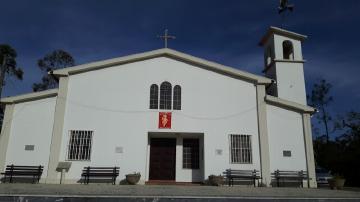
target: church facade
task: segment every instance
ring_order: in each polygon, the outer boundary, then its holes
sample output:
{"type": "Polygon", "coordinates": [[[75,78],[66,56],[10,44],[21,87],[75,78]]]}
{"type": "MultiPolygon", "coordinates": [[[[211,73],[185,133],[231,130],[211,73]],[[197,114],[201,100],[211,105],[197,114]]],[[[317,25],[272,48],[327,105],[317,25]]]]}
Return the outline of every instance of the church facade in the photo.
{"type": "Polygon", "coordinates": [[[210,174],[219,175],[227,169],[259,170],[265,185],[271,185],[271,173],[277,170],[301,170],[308,171],[310,180],[306,184],[310,187],[316,187],[310,116],[316,110],[306,105],[306,97],[301,43],[305,40],[306,36],[271,26],[259,44],[264,47],[264,77],[202,59],[167,48],[133,55],[56,70],[50,73],[59,78],[59,88],[46,91],[4,98],[0,100],[6,107],[0,140],[0,170],[3,171],[7,165],[44,165],[44,171],[41,179],[41,183],[59,183],[60,174],[57,170],[58,162],[71,162],[71,166],[66,175],[65,183],[79,183],[82,169],[86,166],[120,166],[119,180],[124,179],[126,174],[137,172],[141,174],[141,183],[156,181],[187,182],[203,182],[210,174]]]}

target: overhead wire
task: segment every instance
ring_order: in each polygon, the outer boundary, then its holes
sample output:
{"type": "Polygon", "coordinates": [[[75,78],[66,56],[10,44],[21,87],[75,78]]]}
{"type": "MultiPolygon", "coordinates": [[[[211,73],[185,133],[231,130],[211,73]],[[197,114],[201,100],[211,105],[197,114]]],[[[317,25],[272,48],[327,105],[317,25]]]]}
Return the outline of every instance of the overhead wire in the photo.
{"type": "MultiPolygon", "coordinates": [[[[121,109],[109,108],[81,103],[77,101],[72,100],[68,98],[60,97],[57,98],[67,100],[67,104],[68,103],[80,106],[89,109],[93,110],[110,112],[117,113],[123,113],[128,114],[135,113],[133,114],[146,113],[153,113],[157,111],[149,110],[127,110],[121,109]]],[[[233,117],[245,115],[247,113],[256,109],[257,108],[256,106],[252,106],[252,107],[246,109],[235,113],[214,117],[199,116],[187,114],[182,112],[181,110],[170,110],[172,113],[180,115],[189,118],[193,119],[206,120],[216,120],[232,118],[233,117]]],[[[166,111],[166,109],[159,109],[159,111],[164,110],[162,111],[166,111]]]]}

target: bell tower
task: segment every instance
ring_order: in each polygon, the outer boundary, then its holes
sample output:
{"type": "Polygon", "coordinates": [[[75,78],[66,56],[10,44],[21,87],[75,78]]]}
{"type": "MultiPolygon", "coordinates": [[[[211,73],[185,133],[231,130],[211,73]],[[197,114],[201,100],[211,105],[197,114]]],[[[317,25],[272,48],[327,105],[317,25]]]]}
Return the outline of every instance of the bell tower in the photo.
{"type": "Polygon", "coordinates": [[[306,105],[306,95],[303,66],[305,61],[303,60],[301,44],[307,37],[303,35],[299,34],[275,27],[270,27],[267,33],[261,40],[259,44],[260,46],[264,47],[264,65],[265,67],[263,71],[267,77],[273,79],[275,82],[267,88],[267,94],[291,101],[301,104],[306,105]]]}

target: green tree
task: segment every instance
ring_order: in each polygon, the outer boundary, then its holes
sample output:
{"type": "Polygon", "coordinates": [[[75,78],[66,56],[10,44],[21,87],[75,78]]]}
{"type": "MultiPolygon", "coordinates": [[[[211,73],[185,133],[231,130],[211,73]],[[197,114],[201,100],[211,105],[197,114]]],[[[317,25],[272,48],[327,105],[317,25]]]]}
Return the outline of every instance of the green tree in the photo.
{"type": "Polygon", "coordinates": [[[340,137],[345,138],[351,140],[355,140],[360,139],[360,114],[359,112],[351,111],[346,114],[345,118],[341,119],[342,122],[336,125],[342,129],[346,129],[345,133],[340,137]]]}
{"type": "Polygon", "coordinates": [[[333,86],[325,80],[323,78],[319,83],[315,83],[311,92],[311,96],[308,96],[310,105],[318,109],[319,112],[315,115],[319,122],[320,123],[324,124],[325,131],[326,143],[330,142],[329,141],[329,123],[332,119],[331,115],[330,114],[327,110],[327,108],[332,101],[333,101],[333,97],[331,96],[330,95],[330,90],[333,86]]]}
{"type": "MultiPolygon", "coordinates": [[[[24,79],[23,78],[23,73],[22,69],[17,66],[17,64],[16,60],[17,54],[15,50],[9,45],[5,44],[0,44],[0,98],[2,95],[2,90],[5,85],[5,81],[6,77],[14,77],[20,80],[24,79]]],[[[4,106],[0,105],[0,128],[2,124],[4,110],[4,106]]]]}
{"type": "Polygon", "coordinates": [[[344,175],[347,181],[347,184],[353,186],[360,186],[360,172],[355,171],[360,165],[359,156],[360,158],[360,112],[351,111],[346,113],[344,117],[340,117],[336,123],[336,127],[340,135],[336,138],[337,150],[337,155],[333,157],[333,162],[332,168],[334,172],[344,175]]]}
{"type": "Polygon", "coordinates": [[[20,80],[24,79],[23,78],[23,73],[22,69],[17,66],[17,64],[16,60],[17,54],[15,50],[9,45],[5,44],[0,44],[0,93],[0,98],[2,94],[2,89],[5,84],[5,79],[7,76],[14,77],[20,80]]]}
{"type": "Polygon", "coordinates": [[[32,87],[35,92],[49,89],[56,88],[58,84],[58,79],[51,74],[48,73],[54,70],[64,68],[75,65],[75,61],[73,57],[67,52],[63,50],[57,50],[45,55],[43,58],[38,60],[38,66],[43,73],[44,74],[40,83],[34,83],[32,87]]]}

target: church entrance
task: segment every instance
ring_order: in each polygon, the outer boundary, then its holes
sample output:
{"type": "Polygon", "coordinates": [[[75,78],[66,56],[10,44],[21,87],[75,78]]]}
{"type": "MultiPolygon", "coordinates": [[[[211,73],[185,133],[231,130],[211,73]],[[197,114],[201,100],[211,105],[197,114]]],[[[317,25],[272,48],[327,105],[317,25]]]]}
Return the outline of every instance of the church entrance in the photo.
{"type": "Polygon", "coordinates": [[[149,180],[171,180],[175,181],[176,154],[176,138],[150,138],[150,165],[149,180]]]}

